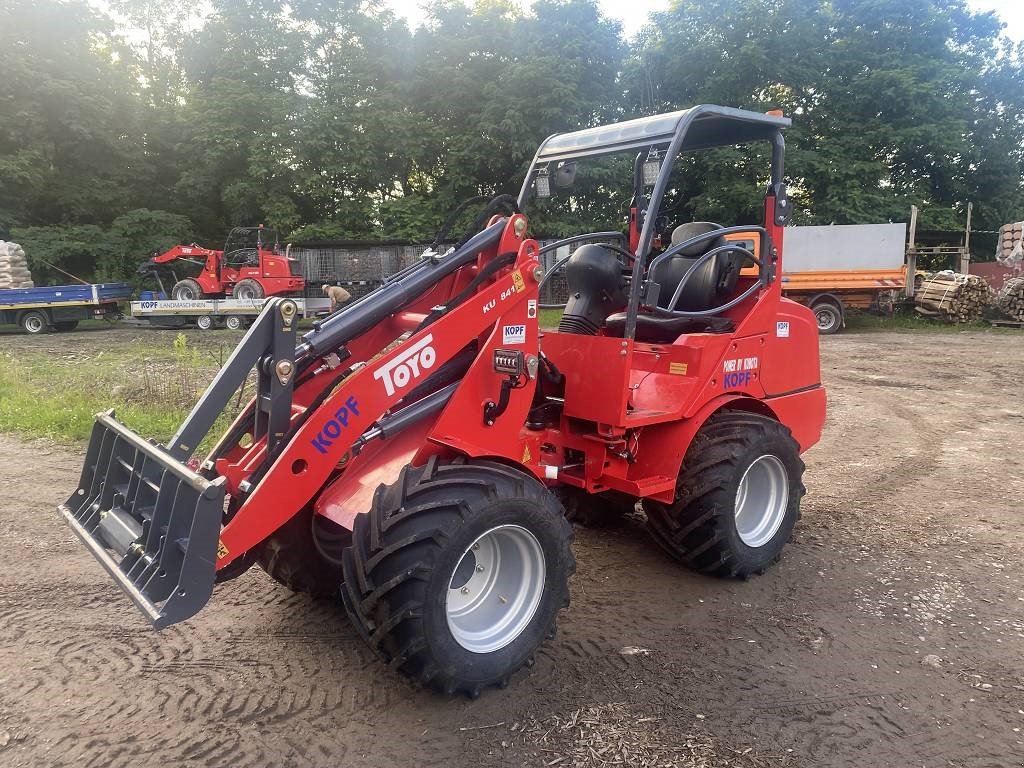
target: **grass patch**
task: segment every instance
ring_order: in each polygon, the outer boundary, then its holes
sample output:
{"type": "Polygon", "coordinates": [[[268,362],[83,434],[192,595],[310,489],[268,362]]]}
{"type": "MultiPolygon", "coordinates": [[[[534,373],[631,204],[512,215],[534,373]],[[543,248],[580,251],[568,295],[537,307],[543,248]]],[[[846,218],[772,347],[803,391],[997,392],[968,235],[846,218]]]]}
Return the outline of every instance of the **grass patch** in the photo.
{"type": "MultiPolygon", "coordinates": [[[[114,407],[118,418],[142,436],[165,441],[173,434],[220,367],[220,361],[192,346],[182,333],[169,344],[152,345],[140,343],[96,352],[85,350],[60,353],[21,349],[17,355],[7,351],[0,354],[0,429],[29,437],[41,437],[68,442],[88,440],[97,413],[114,407]]],[[[225,413],[200,448],[207,448],[234,414],[225,413]]]]}
{"type": "Polygon", "coordinates": [[[852,311],[846,315],[846,326],[841,332],[905,331],[929,333],[956,333],[964,331],[982,331],[1003,333],[1008,332],[1017,332],[1017,329],[993,327],[986,321],[956,324],[949,324],[914,313],[899,313],[889,316],[884,316],[852,311]]]}

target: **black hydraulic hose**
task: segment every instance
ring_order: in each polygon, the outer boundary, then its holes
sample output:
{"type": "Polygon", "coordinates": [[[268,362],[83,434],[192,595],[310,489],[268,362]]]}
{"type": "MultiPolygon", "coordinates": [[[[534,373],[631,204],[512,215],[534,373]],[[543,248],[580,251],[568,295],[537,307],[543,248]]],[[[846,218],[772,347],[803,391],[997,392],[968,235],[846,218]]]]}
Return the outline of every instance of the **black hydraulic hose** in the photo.
{"type": "Polygon", "coordinates": [[[508,215],[521,212],[515,197],[506,194],[495,196],[479,214],[455,247],[459,248],[476,232],[483,228],[490,217],[498,213],[508,215]]]}
{"type": "Polygon", "coordinates": [[[451,230],[460,215],[468,208],[473,205],[490,201],[492,199],[487,196],[476,196],[468,199],[459,204],[444,222],[435,237],[430,247],[435,248],[439,247],[450,235],[451,230]]]}
{"type": "Polygon", "coordinates": [[[461,292],[442,306],[431,311],[417,327],[415,333],[430,325],[461,304],[474,294],[482,283],[502,268],[513,264],[517,256],[517,252],[507,252],[499,255],[485,266],[461,292]]]}

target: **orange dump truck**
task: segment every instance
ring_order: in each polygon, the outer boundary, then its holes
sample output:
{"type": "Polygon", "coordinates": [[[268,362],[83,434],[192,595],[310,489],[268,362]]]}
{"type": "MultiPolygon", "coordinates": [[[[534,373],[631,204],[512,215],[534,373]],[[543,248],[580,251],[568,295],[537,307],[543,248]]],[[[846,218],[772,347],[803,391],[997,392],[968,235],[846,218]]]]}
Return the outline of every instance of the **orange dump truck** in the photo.
{"type": "Polygon", "coordinates": [[[843,326],[847,308],[865,309],[890,307],[894,292],[903,292],[907,283],[906,246],[906,223],[883,224],[786,227],[784,238],[786,256],[782,286],[784,295],[809,307],[815,312],[820,334],[836,334],[843,326]]]}

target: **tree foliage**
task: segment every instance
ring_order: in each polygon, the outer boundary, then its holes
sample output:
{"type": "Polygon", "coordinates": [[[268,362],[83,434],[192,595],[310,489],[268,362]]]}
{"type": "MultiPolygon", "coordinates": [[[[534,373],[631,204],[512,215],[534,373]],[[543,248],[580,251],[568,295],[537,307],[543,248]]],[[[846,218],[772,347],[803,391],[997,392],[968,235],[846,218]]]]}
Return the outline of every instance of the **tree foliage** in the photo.
{"type": "MultiPolygon", "coordinates": [[[[426,25],[414,31],[376,0],[214,0],[201,6],[181,0],[112,0],[105,16],[83,0],[6,0],[0,9],[0,218],[26,245],[45,279],[59,276],[41,260],[89,278],[128,275],[149,252],[183,238],[218,244],[229,227],[263,222],[299,237],[429,240],[452,206],[472,195],[516,191],[537,144],[550,133],[707,102],[758,109],[783,108],[795,121],[787,137],[791,189],[801,223],[858,223],[905,219],[910,204],[922,207],[922,228],[958,229],[966,201],[974,201],[976,225],[988,229],[1024,217],[1024,47],[1009,44],[992,14],[972,12],[965,0],[676,0],[629,43],[592,0],[536,0],[526,12],[513,0],[434,0],[426,25]]],[[[761,149],[725,148],[703,156],[682,158],[667,202],[673,220],[752,221],[757,216],[768,164],[761,149]]],[[[628,194],[617,176],[625,169],[612,163],[581,176],[572,204],[545,203],[534,218],[534,229],[552,235],[619,225],[628,194]]]]}

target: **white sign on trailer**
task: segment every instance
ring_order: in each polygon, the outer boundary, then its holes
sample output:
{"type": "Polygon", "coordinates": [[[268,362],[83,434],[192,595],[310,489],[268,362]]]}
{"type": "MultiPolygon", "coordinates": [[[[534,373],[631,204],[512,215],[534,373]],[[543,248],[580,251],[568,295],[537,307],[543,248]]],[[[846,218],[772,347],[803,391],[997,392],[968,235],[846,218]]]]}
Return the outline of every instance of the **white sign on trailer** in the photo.
{"type": "Polygon", "coordinates": [[[787,227],[784,234],[783,267],[785,273],[796,273],[810,271],[899,270],[905,262],[907,225],[903,223],[886,224],[809,226],[787,227]]]}

